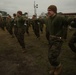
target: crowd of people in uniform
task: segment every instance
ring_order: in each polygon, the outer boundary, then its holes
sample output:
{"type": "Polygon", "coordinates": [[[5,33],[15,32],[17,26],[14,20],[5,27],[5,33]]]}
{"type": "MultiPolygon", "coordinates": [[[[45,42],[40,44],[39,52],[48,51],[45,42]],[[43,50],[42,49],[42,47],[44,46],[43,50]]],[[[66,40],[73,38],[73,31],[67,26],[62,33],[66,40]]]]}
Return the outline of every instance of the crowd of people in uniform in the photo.
{"type": "MultiPolygon", "coordinates": [[[[31,24],[32,26],[33,31],[37,38],[40,38],[40,32],[43,33],[43,28],[45,23],[46,27],[46,38],[48,41],[49,47],[48,54],[48,58],[51,65],[51,69],[49,73],[52,75],[52,74],[57,75],[59,75],[60,74],[62,69],[62,65],[60,61],[59,62],[58,58],[61,52],[61,48],[63,44],[65,38],[66,40],[67,38],[67,33],[68,25],[70,25],[72,27],[76,28],[76,18],[68,19],[67,17],[60,15],[57,14],[57,7],[54,5],[50,5],[47,10],[48,12],[46,16],[46,18],[42,18],[41,15],[38,19],[36,15],[33,15],[32,18],[33,19],[31,19],[24,17],[23,17],[22,13],[23,15],[22,11],[17,11],[17,13],[14,13],[13,16],[15,18],[13,18],[9,15],[5,18],[7,19],[3,19],[0,15],[0,27],[4,30],[6,29],[4,29],[5,27],[13,39],[14,36],[14,34],[17,39],[24,52],[26,51],[26,47],[24,39],[24,37],[25,31],[29,36],[29,28],[31,24]]],[[[71,38],[68,44],[68,45],[75,54],[76,56],[76,46],[73,44],[76,43],[76,31],[71,38]]]]}
{"type": "Polygon", "coordinates": [[[40,36],[40,30],[43,34],[43,25],[44,23],[42,18],[40,16],[38,20],[36,17],[36,15],[34,15],[33,14],[32,19],[30,19],[24,16],[23,15],[22,11],[18,11],[18,12],[13,14],[13,19],[9,14],[7,17],[6,16],[4,21],[3,18],[0,16],[1,17],[0,20],[1,18],[0,23],[0,27],[4,30],[5,27],[6,29],[13,39],[14,35],[15,35],[19,43],[24,51],[25,51],[25,48],[24,35],[26,31],[27,35],[29,35],[29,28],[31,24],[32,26],[33,31],[37,38],[41,37],[40,36]],[[4,23],[6,24],[3,24],[4,23]]]}

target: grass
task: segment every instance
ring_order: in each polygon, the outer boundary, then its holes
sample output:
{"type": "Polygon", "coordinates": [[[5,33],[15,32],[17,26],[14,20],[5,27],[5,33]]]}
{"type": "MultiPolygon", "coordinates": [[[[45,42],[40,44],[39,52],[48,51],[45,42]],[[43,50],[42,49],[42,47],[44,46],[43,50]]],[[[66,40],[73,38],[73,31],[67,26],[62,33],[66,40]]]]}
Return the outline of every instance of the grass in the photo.
{"type": "MultiPolygon", "coordinates": [[[[3,32],[0,28],[0,75],[48,75],[48,72],[50,68],[50,65],[48,59],[48,43],[45,36],[45,27],[44,30],[43,35],[42,33],[40,39],[37,39],[33,32],[32,28],[30,26],[30,33],[29,37],[25,32],[25,41],[27,49],[27,52],[26,53],[22,53],[22,51],[21,47],[18,42],[16,38],[11,38],[11,36],[6,30],[4,31],[3,32]]],[[[71,37],[73,33],[73,31],[69,31],[68,29],[68,37],[67,42],[64,42],[62,49],[61,56],[60,54],[60,59],[63,65],[63,70],[62,75],[76,75],[76,60],[75,60],[72,58],[74,54],[70,49],[68,46],[68,42],[71,37]]]]}

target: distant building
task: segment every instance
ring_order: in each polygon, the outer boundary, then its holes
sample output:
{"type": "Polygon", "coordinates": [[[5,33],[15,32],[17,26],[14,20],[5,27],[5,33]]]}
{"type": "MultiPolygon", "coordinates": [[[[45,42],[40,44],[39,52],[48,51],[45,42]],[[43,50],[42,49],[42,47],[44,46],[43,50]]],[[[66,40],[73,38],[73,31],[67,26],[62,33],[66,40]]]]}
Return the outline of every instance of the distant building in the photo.
{"type": "Polygon", "coordinates": [[[76,13],[62,13],[62,15],[73,17],[76,17],[76,13]]]}

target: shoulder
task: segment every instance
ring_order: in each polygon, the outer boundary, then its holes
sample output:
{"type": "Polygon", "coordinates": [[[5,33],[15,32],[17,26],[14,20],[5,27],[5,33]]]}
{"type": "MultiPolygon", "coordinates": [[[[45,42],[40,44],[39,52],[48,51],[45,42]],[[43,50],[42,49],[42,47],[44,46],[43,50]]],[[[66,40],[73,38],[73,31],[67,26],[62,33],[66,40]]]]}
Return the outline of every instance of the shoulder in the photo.
{"type": "Polygon", "coordinates": [[[58,15],[56,15],[56,18],[59,19],[63,19],[65,17],[58,15]]]}
{"type": "Polygon", "coordinates": [[[56,18],[58,20],[62,21],[66,21],[66,18],[65,17],[61,15],[57,15],[56,18]]]}

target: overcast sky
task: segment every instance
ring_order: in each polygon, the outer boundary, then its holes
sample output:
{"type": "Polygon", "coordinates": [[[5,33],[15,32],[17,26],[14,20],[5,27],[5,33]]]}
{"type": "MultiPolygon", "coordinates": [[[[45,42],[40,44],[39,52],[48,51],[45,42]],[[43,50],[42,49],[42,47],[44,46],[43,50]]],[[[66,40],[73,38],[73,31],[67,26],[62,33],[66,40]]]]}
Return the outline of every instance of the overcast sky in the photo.
{"type": "Polygon", "coordinates": [[[34,1],[35,1],[36,4],[38,4],[37,13],[38,15],[43,12],[47,12],[47,9],[49,5],[56,5],[58,9],[58,12],[68,13],[71,12],[76,12],[76,0],[5,0],[0,0],[0,10],[5,11],[9,14],[11,14],[15,13],[19,10],[23,11],[24,12],[22,13],[27,12],[31,15],[35,14],[34,13],[34,1]]]}

